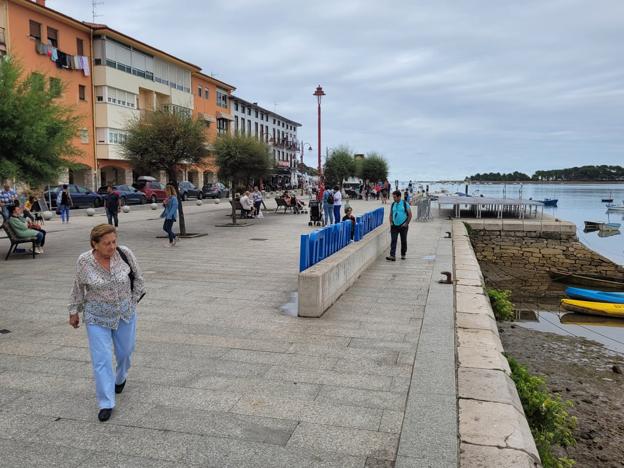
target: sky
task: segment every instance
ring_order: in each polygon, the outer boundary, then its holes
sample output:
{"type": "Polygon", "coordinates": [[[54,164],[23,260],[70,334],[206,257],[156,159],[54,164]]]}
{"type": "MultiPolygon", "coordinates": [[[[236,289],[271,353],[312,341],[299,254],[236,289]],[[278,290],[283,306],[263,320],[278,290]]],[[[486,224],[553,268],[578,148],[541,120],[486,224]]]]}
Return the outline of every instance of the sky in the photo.
{"type": "MultiPolygon", "coordinates": [[[[201,67],[204,72],[237,87],[236,95],[303,124],[297,133],[300,139],[311,144],[313,151],[305,153],[304,162],[315,167],[317,148],[317,104],[313,92],[319,83],[327,93],[322,103],[322,153],[344,144],[357,153],[377,152],[389,160],[390,179],[439,180],[460,179],[478,172],[527,172],[589,164],[624,164],[624,0],[432,0],[342,1],[256,0],[98,0],[95,20],[201,67]]],[[[81,20],[92,21],[92,9],[90,0],[48,0],[46,5],[81,20]]]]}

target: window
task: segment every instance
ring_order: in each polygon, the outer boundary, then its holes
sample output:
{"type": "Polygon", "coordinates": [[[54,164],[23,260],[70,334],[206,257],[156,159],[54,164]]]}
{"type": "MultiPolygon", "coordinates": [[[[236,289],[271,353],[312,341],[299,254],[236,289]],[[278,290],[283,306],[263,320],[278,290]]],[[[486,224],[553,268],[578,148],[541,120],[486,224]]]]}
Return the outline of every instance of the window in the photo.
{"type": "Polygon", "coordinates": [[[276,121],[277,120],[273,119],[273,123],[275,126],[276,121]]]}
{"type": "Polygon", "coordinates": [[[86,101],[86,87],[83,85],[79,85],[79,99],[82,101],[86,101]]]}
{"type": "Polygon", "coordinates": [[[204,98],[207,99],[209,98],[209,90],[208,88],[204,88],[204,98]]]}
{"type": "Polygon", "coordinates": [[[247,121],[247,128],[248,132],[247,132],[250,137],[252,133],[251,132],[251,121],[249,118],[247,121]]]}
{"type": "Polygon", "coordinates": [[[224,108],[228,108],[228,96],[226,92],[222,90],[218,89],[217,88],[216,95],[217,106],[224,108]]]}
{"type": "Polygon", "coordinates": [[[244,136],[246,128],[245,125],[245,119],[243,118],[241,118],[241,132],[244,136]]]}
{"type": "Polygon", "coordinates": [[[50,77],[49,82],[50,92],[52,93],[53,97],[58,97],[61,95],[62,89],[62,84],[60,79],[56,78],[50,77]]]}
{"type": "Polygon", "coordinates": [[[258,123],[256,122],[254,123],[255,127],[255,132],[254,134],[257,138],[258,136],[258,123]]]}
{"type": "Polygon", "coordinates": [[[202,87],[200,86],[198,86],[198,95],[201,99],[202,95],[202,87]]]}
{"type": "Polygon", "coordinates": [[[235,111],[238,111],[239,109],[238,101],[237,103],[236,101],[234,105],[235,107],[235,111]]]}
{"type": "Polygon", "coordinates": [[[223,134],[227,133],[228,129],[228,121],[225,119],[217,119],[217,126],[218,132],[219,134],[223,134]]]}
{"type": "Polygon", "coordinates": [[[258,110],[255,110],[255,118],[258,118],[259,112],[258,114],[258,110]]]}
{"type": "Polygon", "coordinates": [[[90,143],[89,142],[88,129],[84,128],[82,128],[79,130],[79,134],[81,142],[81,143],[86,144],[90,143]]]}
{"type": "MultiPolygon", "coordinates": [[[[107,103],[114,104],[134,109],[136,108],[137,96],[136,94],[131,93],[118,89],[110,87],[105,87],[106,91],[107,103]]],[[[97,86],[96,93],[100,93],[102,91],[98,91],[97,86]]],[[[100,101],[99,94],[97,100],[100,101]]]]}
{"type": "Polygon", "coordinates": [[[58,47],[58,31],[55,29],[48,26],[47,29],[48,42],[54,47],[58,47]]]}
{"type": "Polygon", "coordinates": [[[248,108],[247,111],[248,111],[248,115],[251,116],[251,108],[248,108]]]}
{"type": "Polygon", "coordinates": [[[77,55],[83,56],[84,54],[84,44],[82,39],[78,38],[77,39],[77,55]]]}
{"type": "Polygon", "coordinates": [[[40,40],[41,40],[41,24],[37,22],[30,20],[29,23],[29,33],[30,37],[40,40]]]}
{"type": "Polygon", "coordinates": [[[235,132],[237,132],[238,134],[239,128],[239,120],[238,116],[235,116],[235,132]]]}

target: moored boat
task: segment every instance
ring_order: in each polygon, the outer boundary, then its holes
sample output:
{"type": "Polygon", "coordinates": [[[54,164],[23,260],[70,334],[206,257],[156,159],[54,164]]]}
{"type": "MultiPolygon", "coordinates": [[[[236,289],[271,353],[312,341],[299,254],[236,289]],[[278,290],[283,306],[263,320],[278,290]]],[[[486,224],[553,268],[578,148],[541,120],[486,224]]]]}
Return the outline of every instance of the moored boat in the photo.
{"type": "Polygon", "coordinates": [[[624,279],[621,278],[589,274],[579,274],[555,270],[551,270],[549,273],[550,277],[555,281],[572,284],[594,287],[602,289],[607,289],[624,290],[624,279]]]}
{"type": "Polygon", "coordinates": [[[607,205],[608,211],[611,212],[624,212],[624,204],[620,205],[615,205],[609,204],[611,205],[607,205]]]}
{"type": "Polygon", "coordinates": [[[624,304],[618,304],[598,302],[585,301],[570,299],[562,299],[560,305],[565,309],[571,311],[585,314],[603,316],[620,318],[624,318],[624,304]]]}
{"type": "Polygon", "coordinates": [[[545,198],[547,199],[539,200],[535,200],[535,201],[543,203],[544,206],[547,207],[557,207],[558,199],[553,199],[545,198]]]}
{"type": "Polygon", "coordinates": [[[624,304],[624,292],[612,292],[579,288],[571,287],[566,288],[565,293],[569,298],[573,299],[589,301],[604,302],[622,304],[624,304]]]}
{"type": "Polygon", "coordinates": [[[586,325],[593,326],[616,327],[624,327],[624,320],[618,318],[614,318],[606,316],[598,316],[571,312],[560,315],[560,323],[570,325],[586,325]]]}

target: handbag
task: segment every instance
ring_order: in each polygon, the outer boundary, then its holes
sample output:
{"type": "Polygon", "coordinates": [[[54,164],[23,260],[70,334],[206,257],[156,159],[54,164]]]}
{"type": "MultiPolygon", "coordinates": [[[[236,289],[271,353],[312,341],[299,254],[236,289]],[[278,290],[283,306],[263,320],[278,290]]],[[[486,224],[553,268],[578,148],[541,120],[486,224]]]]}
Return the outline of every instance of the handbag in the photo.
{"type": "MultiPolygon", "coordinates": [[[[120,248],[121,247],[117,247],[116,249],[119,254],[124,262],[129,266],[130,270],[131,271],[127,274],[130,280],[131,290],[133,293],[134,289],[134,284],[135,276],[133,268],[132,268],[126,255],[120,248]]],[[[141,295],[137,301],[138,304],[146,294],[144,291],[142,295],[141,295]]]]}

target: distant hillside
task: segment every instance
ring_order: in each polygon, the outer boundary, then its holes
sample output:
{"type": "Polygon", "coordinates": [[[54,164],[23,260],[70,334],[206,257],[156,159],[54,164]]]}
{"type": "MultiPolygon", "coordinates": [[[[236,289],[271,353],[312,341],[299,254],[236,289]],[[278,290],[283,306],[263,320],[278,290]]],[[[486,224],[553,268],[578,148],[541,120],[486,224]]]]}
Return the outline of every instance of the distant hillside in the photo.
{"type": "Polygon", "coordinates": [[[624,181],[624,167],[620,166],[602,165],[597,166],[591,165],[561,169],[536,171],[532,176],[516,171],[512,173],[478,173],[466,178],[472,182],[480,181],[624,181]]]}

